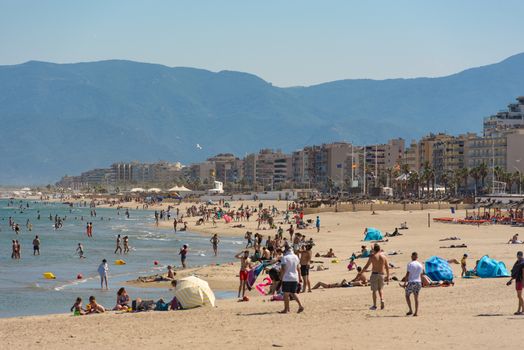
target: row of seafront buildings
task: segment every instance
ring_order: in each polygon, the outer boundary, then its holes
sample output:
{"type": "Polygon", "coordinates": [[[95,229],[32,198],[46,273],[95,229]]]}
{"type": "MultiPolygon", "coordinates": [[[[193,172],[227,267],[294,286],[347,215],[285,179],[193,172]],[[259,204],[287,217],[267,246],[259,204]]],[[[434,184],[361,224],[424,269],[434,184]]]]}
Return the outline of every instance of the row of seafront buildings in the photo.
{"type": "MultiPolygon", "coordinates": [[[[434,169],[436,183],[446,172],[464,168],[473,168],[483,164],[492,169],[496,167],[508,172],[524,173],[524,97],[518,97],[516,103],[509,104],[507,109],[484,119],[483,135],[469,133],[456,136],[445,134],[431,134],[407,144],[402,138],[390,140],[386,143],[361,146],[346,142],[337,142],[304,147],[289,154],[279,150],[265,149],[241,158],[229,153],[218,154],[200,163],[184,166],[179,163],[162,162],[147,164],[138,162],[116,163],[107,168],[90,170],[78,176],[65,176],[57,185],[64,187],[77,188],[99,185],[127,186],[146,184],[199,183],[210,184],[214,181],[222,181],[226,188],[266,190],[284,188],[351,189],[365,193],[371,188],[389,186],[392,179],[403,168],[417,173],[429,165],[434,169]]],[[[493,175],[490,171],[488,179],[493,175]]]]}

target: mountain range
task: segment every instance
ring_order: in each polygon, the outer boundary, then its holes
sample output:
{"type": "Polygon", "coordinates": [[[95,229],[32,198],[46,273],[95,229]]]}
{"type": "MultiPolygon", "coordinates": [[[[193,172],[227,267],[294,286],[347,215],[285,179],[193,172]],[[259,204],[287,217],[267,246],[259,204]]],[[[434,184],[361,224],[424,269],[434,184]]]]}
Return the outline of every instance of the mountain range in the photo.
{"type": "Polygon", "coordinates": [[[217,153],[230,152],[242,156],[266,147],[291,151],[306,145],[345,140],[360,144],[371,144],[398,137],[409,140],[433,132],[457,133],[481,130],[483,117],[493,114],[524,93],[524,54],[518,54],[498,63],[470,69],[446,77],[378,80],[365,79],[336,81],[305,87],[277,87],[252,74],[230,71],[212,72],[200,69],[176,67],[120,60],[65,64],[31,61],[17,65],[0,66],[0,184],[40,184],[57,181],[64,174],[73,175],[92,168],[109,166],[112,162],[133,160],[146,161],[168,160],[186,163],[200,161],[217,153]]]}

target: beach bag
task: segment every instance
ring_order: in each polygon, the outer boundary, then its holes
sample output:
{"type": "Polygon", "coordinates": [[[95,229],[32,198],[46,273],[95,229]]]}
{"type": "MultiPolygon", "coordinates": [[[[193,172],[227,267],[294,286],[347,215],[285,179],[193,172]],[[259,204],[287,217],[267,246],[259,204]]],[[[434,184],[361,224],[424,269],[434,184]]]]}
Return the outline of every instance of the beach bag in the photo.
{"type": "Polygon", "coordinates": [[[155,309],[157,311],[168,311],[169,307],[169,304],[166,303],[161,299],[157,301],[155,309]]]}

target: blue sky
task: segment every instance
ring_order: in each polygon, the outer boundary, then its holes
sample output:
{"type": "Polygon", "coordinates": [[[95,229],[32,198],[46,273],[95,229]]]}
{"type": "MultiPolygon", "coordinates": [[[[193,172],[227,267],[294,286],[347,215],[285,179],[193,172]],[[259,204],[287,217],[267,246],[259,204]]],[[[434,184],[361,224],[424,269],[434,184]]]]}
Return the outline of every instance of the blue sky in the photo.
{"type": "Polygon", "coordinates": [[[189,66],[218,71],[227,69],[254,73],[278,86],[306,85],[346,78],[387,78],[446,75],[471,67],[493,63],[524,50],[520,36],[523,28],[521,15],[524,11],[524,1],[446,0],[433,1],[375,0],[319,0],[315,1],[301,0],[207,0],[168,1],[108,0],[99,1],[47,0],[0,0],[0,64],[16,64],[31,60],[58,62],[90,61],[116,58],[164,64],[170,66],[189,66]]]}

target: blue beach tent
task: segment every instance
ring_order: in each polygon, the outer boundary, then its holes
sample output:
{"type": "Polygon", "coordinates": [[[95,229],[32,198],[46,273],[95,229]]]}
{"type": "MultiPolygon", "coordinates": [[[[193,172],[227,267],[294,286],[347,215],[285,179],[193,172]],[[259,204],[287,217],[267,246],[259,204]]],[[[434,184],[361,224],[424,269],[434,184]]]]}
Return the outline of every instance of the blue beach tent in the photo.
{"type": "Polygon", "coordinates": [[[453,271],[447,260],[441,258],[436,256],[431,256],[425,263],[425,273],[431,280],[436,281],[453,281],[453,271]]]}
{"type": "Polygon", "coordinates": [[[369,227],[367,230],[366,237],[365,235],[364,241],[371,241],[378,240],[382,240],[383,238],[381,231],[377,229],[369,227]]]}
{"type": "Polygon", "coordinates": [[[482,278],[510,277],[510,274],[508,272],[504,263],[491,258],[485,254],[479,261],[477,268],[477,275],[482,278]]]}

